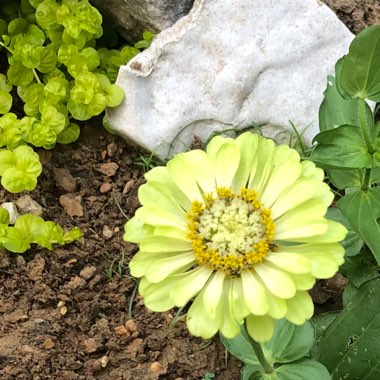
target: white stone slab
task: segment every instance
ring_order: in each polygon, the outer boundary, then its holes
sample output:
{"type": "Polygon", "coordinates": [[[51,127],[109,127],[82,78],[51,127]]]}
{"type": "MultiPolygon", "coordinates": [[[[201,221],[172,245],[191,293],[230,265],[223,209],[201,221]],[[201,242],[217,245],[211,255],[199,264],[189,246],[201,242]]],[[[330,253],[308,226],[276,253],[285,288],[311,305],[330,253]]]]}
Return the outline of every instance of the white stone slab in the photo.
{"type": "MultiPolygon", "coordinates": [[[[160,33],[149,48],[137,56],[126,66],[121,67],[117,82],[125,91],[125,101],[117,108],[108,110],[108,122],[115,132],[164,158],[189,147],[195,135],[205,140],[212,131],[235,127],[245,127],[253,123],[279,125],[281,134],[284,129],[291,131],[289,119],[302,131],[309,125],[304,134],[307,145],[318,131],[318,111],[327,82],[327,75],[333,73],[335,61],[346,53],[353,36],[329,8],[317,0],[196,0],[190,13],[170,28],[160,33]]],[[[276,136],[276,128],[271,133],[276,136]]]]}

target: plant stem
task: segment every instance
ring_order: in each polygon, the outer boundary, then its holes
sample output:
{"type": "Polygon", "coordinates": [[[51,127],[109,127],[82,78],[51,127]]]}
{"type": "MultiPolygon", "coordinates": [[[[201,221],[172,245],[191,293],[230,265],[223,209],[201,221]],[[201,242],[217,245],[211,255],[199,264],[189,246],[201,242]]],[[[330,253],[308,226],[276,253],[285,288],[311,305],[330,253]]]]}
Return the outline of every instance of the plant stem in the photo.
{"type": "Polygon", "coordinates": [[[358,108],[358,112],[360,128],[369,153],[373,154],[375,151],[374,147],[371,141],[366,120],[366,115],[365,108],[366,104],[364,99],[359,99],[358,108]]]}
{"type": "Polygon", "coordinates": [[[263,368],[265,372],[265,373],[269,374],[273,373],[274,370],[270,363],[266,360],[265,356],[260,344],[251,337],[248,331],[246,321],[244,323],[248,338],[253,349],[259,362],[263,368]]]}
{"type": "Polygon", "coordinates": [[[362,190],[367,191],[370,187],[371,170],[372,171],[369,167],[369,169],[365,169],[365,174],[362,185],[362,190]]]}

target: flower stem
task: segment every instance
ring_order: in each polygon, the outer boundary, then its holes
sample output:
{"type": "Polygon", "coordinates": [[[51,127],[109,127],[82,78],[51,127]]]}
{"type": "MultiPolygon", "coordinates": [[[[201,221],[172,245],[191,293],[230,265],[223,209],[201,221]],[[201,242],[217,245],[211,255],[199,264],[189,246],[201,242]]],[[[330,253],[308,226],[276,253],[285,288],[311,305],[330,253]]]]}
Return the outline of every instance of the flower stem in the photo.
{"type": "MultiPolygon", "coordinates": [[[[364,99],[359,99],[358,108],[358,112],[360,128],[365,142],[367,147],[367,151],[371,154],[373,154],[375,150],[371,140],[367,124],[366,122],[365,107],[366,104],[364,99]]],[[[362,190],[366,191],[370,188],[371,168],[367,168],[366,170],[365,168],[365,175],[362,184],[362,190]]]]}
{"type": "Polygon", "coordinates": [[[260,344],[251,337],[248,331],[246,321],[245,322],[245,330],[246,330],[249,341],[254,351],[259,362],[263,368],[265,372],[265,373],[269,374],[273,373],[274,369],[271,365],[266,359],[263,351],[260,344]]]}
{"type": "Polygon", "coordinates": [[[375,151],[373,144],[372,144],[368,129],[368,127],[366,121],[366,117],[365,106],[366,104],[364,99],[359,99],[358,108],[358,112],[360,128],[366,145],[367,147],[367,151],[372,155],[375,151]]]}

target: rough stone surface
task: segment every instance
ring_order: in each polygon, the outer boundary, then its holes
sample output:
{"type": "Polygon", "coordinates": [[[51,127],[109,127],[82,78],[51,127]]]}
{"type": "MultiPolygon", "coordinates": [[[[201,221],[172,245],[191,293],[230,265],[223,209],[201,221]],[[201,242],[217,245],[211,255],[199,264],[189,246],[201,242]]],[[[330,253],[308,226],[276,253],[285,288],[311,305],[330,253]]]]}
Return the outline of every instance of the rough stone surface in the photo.
{"type": "Polygon", "coordinates": [[[102,0],[91,0],[90,2],[99,9],[102,13],[113,21],[123,36],[127,41],[134,42],[141,40],[144,31],[159,32],[173,25],[179,19],[188,13],[194,0],[110,0],[106,1],[102,0]]]}
{"type": "Polygon", "coordinates": [[[126,92],[125,100],[120,107],[108,111],[108,120],[112,128],[121,135],[152,151],[162,158],[189,147],[195,136],[205,140],[212,131],[237,127],[245,127],[254,122],[261,125],[271,124],[279,127],[269,128],[271,136],[283,135],[284,130],[291,132],[290,119],[301,132],[309,125],[304,134],[305,141],[309,144],[318,130],[318,111],[327,82],[327,75],[333,73],[335,61],[346,53],[353,36],[329,8],[318,0],[291,0],[287,1],[263,0],[236,0],[231,3],[224,0],[196,0],[190,13],[170,28],[160,33],[149,48],[134,58],[128,65],[121,68],[117,82],[126,92]]]}

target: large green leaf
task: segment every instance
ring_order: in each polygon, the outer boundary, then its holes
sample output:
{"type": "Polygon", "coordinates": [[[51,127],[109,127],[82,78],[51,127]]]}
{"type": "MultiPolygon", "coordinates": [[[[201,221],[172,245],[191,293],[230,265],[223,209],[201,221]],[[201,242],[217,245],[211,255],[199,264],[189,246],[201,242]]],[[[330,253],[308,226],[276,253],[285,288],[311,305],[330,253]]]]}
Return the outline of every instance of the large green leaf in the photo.
{"type": "Polygon", "coordinates": [[[314,360],[310,359],[305,359],[289,364],[283,365],[275,369],[273,373],[269,374],[262,372],[257,371],[255,372],[251,366],[247,366],[243,369],[242,380],[331,380],[331,377],[327,369],[320,363],[314,360]]]}
{"type": "Polygon", "coordinates": [[[359,289],[356,295],[353,299],[324,333],[316,349],[316,358],[329,369],[333,380],[347,379],[364,380],[371,380],[380,379],[380,346],[377,341],[380,335],[380,277],[363,284],[359,289]]]}
{"type": "Polygon", "coordinates": [[[353,98],[367,98],[376,102],[380,101],[380,25],[375,25],[367,28],[357,35],[350,46],[349,53],[343,59],[340,75],[340,85],[344,92],[353,98]]]}
{"type": "Polygon", "coordinates": [[[380,187],[376,187],[365,191],[358,189],[355,190],[346,195],[339,200],[337,206],[347,218],[351,226],[359,235],[369,247],[378,263],[380,263],[380,226],[378,220],[380,217],[380,187]]]}
{"type": "Polygon", "coordinates": [[[318,144],[313,151],[311,155],[311,160],[325,166],[335,168],[368,168],[372,166],[372,157],[370,153],[368,153],[367,148],[361,134],[360,128],[348,125],[342,125],[340,127],[322,132],[315,136],[314,141],[318,141],[318,144]]]}
{"type": "Polygon", "coordinates": [[[358,125],[358,99],[349,100],[345,100],[338,91],[336,87],[335,78],[332,76],[328,76],[328,82],[327,87],[324,93],[324,99],[321,104],[319,111],[319,127],[321,132],[335,128],[342,125],[358,125]]]}
{"type": "Polygon", "coordinates": [[[348,187],[360,187],[363,181],[364,175],[364,169],[340,169],[330,168],[326,170],[327,174],[331,182],[336,188],[340,189],[344,189],[348,187]]]}

